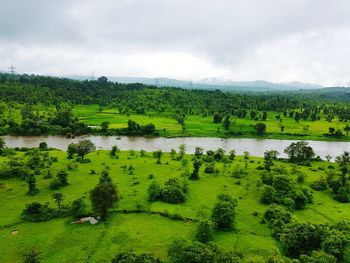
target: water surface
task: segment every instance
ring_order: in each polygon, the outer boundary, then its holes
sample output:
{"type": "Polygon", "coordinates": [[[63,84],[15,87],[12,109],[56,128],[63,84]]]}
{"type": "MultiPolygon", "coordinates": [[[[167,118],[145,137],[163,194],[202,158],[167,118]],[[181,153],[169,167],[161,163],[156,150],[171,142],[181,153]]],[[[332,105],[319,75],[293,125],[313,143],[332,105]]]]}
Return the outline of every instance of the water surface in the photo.
{"type": "MultiPolygon", "coordinates": [[[[172,148],[177,150],[180,144],[186,145],[187,153],[193,153],[197,146],[202,147],[205,151],[210,150],[214,150],[218,148],[222,148],[228,152],[233,149],[240,155],[246,150],[253,156],[262,156],[266,150],[277,150],[281,157],[286,156],[283,152],[286,147],[296,141],[290,140],[260,139],[248,138],[230,138],[226,139],[218,138],[194,137],[162,138],[163,137],[152,138],[123,136],[119,137],[113,136],[89,136],[77,137],[73,139],[68,139],[61,136],[3,136],[8,147],[12,148],[17,147],[37,147],[39,143],[45,141],[51,147],[63,150],[67,149],[68,144],[84,139],[89,139],[95,144],[98,149],[110,149],[113,145],[117,145],[120,149],[125,150],[131,149],[136,150],[154,151],[159,149],[168,153],[172,148]]],[[[313,148],[317,155],[323,157],[329,154],[333,157],[339,155],[345,151],[350,151],[350,142],[346,142],[308,141],[313,148]]]]}

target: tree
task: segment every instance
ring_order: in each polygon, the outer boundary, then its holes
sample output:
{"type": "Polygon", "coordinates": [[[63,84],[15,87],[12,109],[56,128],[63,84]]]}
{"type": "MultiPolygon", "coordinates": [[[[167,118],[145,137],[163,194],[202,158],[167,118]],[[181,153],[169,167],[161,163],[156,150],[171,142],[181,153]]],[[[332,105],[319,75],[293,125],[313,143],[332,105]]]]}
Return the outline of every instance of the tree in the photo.
{"type": "Polygon", "coordinates": [[[27,251],[23,254],[23,263],[40,263],[39,256],[42,254],[34,248],[31,249],[27,251]]]}
{"type": "Polygon", "coordinates": [[[298,141],[300,142],[291,143],[284,151],[289,157],[292,162],[304,162],[311,161],[315,154],[311,146],[309,146],[308,142],[302,141],[298,141]]]}
{"type": "Polygon", "coordinates": [[[76,152],[81,158],[83,160],[85,155],[92,152],[96,150],[96,148],[94,144],[89,140],[82,140],[76,144],[76,152]]]}
{"type": "Polygon", "coordinates": [[[350,159],[350,153],[345,151],[342,155],[336,157],[336,163],[339,165],[341,173],[341,180],[342,186],[345,186],[346,180],[347,180],[346,175],[347,175],[349,171],[350,159]]]}
{"type": "Polygon", "coordinates": [[[118,147],[119,146],[113,145],[111,149],[110,154],[111,157],[115,157],[117,159],[119,158],[119,154],[120,150],[118,147]]]}
{"type": "Polygon", "coordinates": [[[234,227],[235,219],[235,208],[237,205],[237,200],[226,194],[219,194],[217,197],[217,202],[214,207],[212,211],[211,219],[216,229],[231,229],[234,227]]]}
{"type": "Polygon", "coordinates": [[[62,208],[62,204],[63,200],[64,197],[62,193],[58,192],[56,192],[52,194],[52,198],[53,198],[59,210],[62,208]]]}
{"type": "Polygon", "coordinates": [[[35,195],[39,190],[37,188],[36,183],[36,179],[34,175],[35,174],[29,173],[27,179],[26,179],[28,186],[28,194],[31,195],[35,195]]]}
{"type": "Polygon", "coordinates": [[[328,234],[322,241],[321,246],[322,250],[338,259],[339,262],[341,262],[344,256],[345,252],[348,242],[348,238],[341,232],[337,230],[330,230],[328,234]]]}
{"type": "Polygon", "coordinates": [[[94,188],[90,191],[90,197],[94,211],[101,214],[101,219],[105,219],[108,213],[108,209],[109,209],[117,205],[117,203],[120,199],[119,194],[117,188],[113,185],[112,181],[108,183],[100,183],[94,188]]]}
{"type": "Polygon", "coordinates": [[[1,137],[0,138],[0,155],[2,153],[6,146],[5,140],[1,137]]]}
{"type": "Polygon", "coordinates": [[[216,123],[221,123],[222,121],[222,115],[216,112],[215,114],[214,112],[213,118],[213,122],[216,123]]]}
{"type": "Polygon", "coordinates": [[[152,254],[148,253],[143,253],[138,255],[133,251],[129,251],[127,252],[123,252],[118,254],[112,259],[112,263],[161,263],[160,259],[156,257],[152,254]]]}
{"type": "Polygon", "coordinates": [[[67,148],[67,157],[68,159],[72,159],[74,155],[76,152],[76,144],[74,143],[70,143],[67,148]]]}
{"type": "Polygon", "coordinates": [[[300,262],[303,263],[336,263],[336,258],[333,256],[328,254],[322,250],[317,250],[319,251],[313,251],[310,256],[306,255],[301,255],[300,258],[300,262]]]}
{"type": "Polygon", "coordinates": [[[162,195],[162,189],[158,181],[154,180],[149,186],[147,190],[150,202],[151,201],[156,201],[160,199],[161,199],[162,195]]]}
{"type": "Polygon", "coordinates": [[[186,152],[186,146],[183,144],[182,143],[179,147],[179,158],[178,156],[179,160],[183,159],[184,156],[186,152]]]}
{"type": "Polygon", "coordinates": [[[257,134],[260,135],[264,135],[266,132],[266,124],[262,123],[256,123],[254,127],[255,129],[257,134]]]}
{"type": "Polygon", "coordinates": [[[264,165],[266,170],[270,171],[270,167],[274,165],[273,161],[277,159],[277,155],[280,154],[275,150],[268,150],[264,152],[264,165]]]}
{"type": "Polygon", "coordinates": [[[223,126],[225,130],[229,130],[231,122],[230,121],[230,115],[228,114],[226,114],[224,119],[223,122],[223,126]]]}
{"type": "Polygon", "coordinates": [[[163,154],[162,150],[156,150],[158,151],[154,151],[153,154],[154,157],[157,158],[157,162],[155,163],[160,164],[161,164],[161,158],[163,154]]]}
{"type": "Polygon", "coordinates": [[[203,148],[199,147],[196,147],[195,150],[194,154],[195,158],[200,159],[203,155],[203,148]]]}
{"type": "Polygon", "coordinates": [[[60,170],[59,172],[58,170],[57,176],[56,174],[59,183],[61,187],[62,186],[68,185],[68,173],[64,170],[60,170]]]}
{"type": "Polygon", "coordinates": [[[77,198],[79,199],[74,200],[71,205],[71,215],[75,218],[80,218],[86,214],[86,205],[83,199],[81,198],[77,198]]]}
{"type": "Polygon", "coordinates": [[[202,243],[207,244],[208,242],[213,240],[213,225],[211,221],[205,220],[203,220],[198,223],[196,236],[197,240],[201,242],[202,243]]]}
{"type": "Polygon", "coordinates": [[[348,136],[350,129],[350,127],[347,123],[345,127],[344,128],[345,133],[346,131],[346,136],[348,136]]]}
{"type": "Polygon", "coordinates": [[[99,181],[100,185],[102,183],[112,183],[112,180],[109,174],[109,171],[107,169],[103,169],[105,170],[102,170],[101,175],[99,181]]]}
{"type": "Polygon", "coordinates": [[[235,158],[236,154],[235,150],[231,150],[229,153],[229,159],[233,161],[235,158]]]}
{"type": "Polygon", "coordinates": [[[162,191],[162,197],[163,201],[170,203],[174,203],[176,204],[185,202],[187,198],[187,190],[188,192],[187,186],[185,182],[181,182],[178,178],[169,178],[167,182],[165,182],[165,185],[162,191]]]}
{"type": "Polygon", "coordinates": [[[48,148],[48,144],[45,142],[41,142],[39,145],[39,149],[42,150],[47,150],[48,148]]]}
{"type": "Polygon", "coordinates": [[[193,171],[190,177],[190,179],[195,180],[199,179],[199,170],[202,164],[202,162],[196,158],[195,160],[194,158],[193,165],[193,171]]]}
{"type": "Polygon", "coordinates": [[[109,122],[105,121],[101,123],[101,132],[105,132],[104,133],[108,131],[109,126],[109,122]]]}

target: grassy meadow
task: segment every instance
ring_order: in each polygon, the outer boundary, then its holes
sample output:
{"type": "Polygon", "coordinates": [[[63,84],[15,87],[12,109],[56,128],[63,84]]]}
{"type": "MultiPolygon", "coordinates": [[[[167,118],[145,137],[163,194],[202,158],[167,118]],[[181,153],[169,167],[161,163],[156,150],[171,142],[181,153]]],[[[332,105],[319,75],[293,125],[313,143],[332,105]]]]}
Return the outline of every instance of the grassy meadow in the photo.
{"type": "Polygon", "coordinates": [[[321,140],[333,140],[350,141],[350,136],[345,136],[338,138],[323,135],[329,133],[329,126],[343,131],[346,124],[335,119],[329,123],[322,114],[320,120],[313,121],[307,120],[305,121],[301,119],[298,123],[292,118],[283,116],[283,113],[275,112],[268,112],[266,121],[256,121],[249,118],[243,118],[231,117],[230,134],[224,130],[222,124],[214,124],[212,116],[190,115],[186,116],[185,121],[185,131],[174,117],[174,113],[160,113],[138,114],[134,113],[126,114],[119,114],[116,109],[110,108],[103,108],[101,112],[99,105],[76,105],[73,109],[74,115],[78,117],[80,121],[92,126],[100,126],[103,121],[109,122],[109,129],[117,129],[127,127],[128,120],[132,120],[142,125],[153,123],[161,136],[170,137],[188,136],[205,137],[247,137],[245,138],[257,137],[254,125],[258,122],[263,122],[267,126],[265,138],[278,139],[298,139],[321,140]],[[279,114],[282,119],[282,123],[274,117],[279,114]],[[281,125],[285,127],[281,133],[281,125]]]}
{"type": "MultiPolygon", "coordinates": [[[[54,150],[49,154],[59,159],[49,168],[53,174],[62,169],[68,169],[68,186],[58,189],[64,196],[64,203],[68,203],[82,196],[90,207],[89,192],[98,182],[101,170],[109,168],[111,177],[117,186],[122,197],[118,207],[112,209],[106,222],[100,222],[96,225],[84,224],[72,224],[72,217],[58,218],[45,222],[25,222],[20,219],[21,212],[27,203],[37,201],[42,203],[49,202],[51,207],[55,206],[49,186],[51,179],[43,179],[48,170],[43,168],[40,174],[36,176],[39,192],[33,196],[27,195],[27,183],[19,179],[0,179],[0,262],[20,262],[23,253],[34,246],[40,253],[41,262],[110,262],[116,253],[132,249],[137,252],[151,252],[165,261],[167,257],[167,250],[171,242],[177,238],[195,239],[196,221],[200,215],[209,217],[218,193],[228,193],[239,200],[236,209],[236,231],[215,231],[214,241],[223,248],[232,249],[246,255],[261,255],[265,258],[276,251],[282,251],[282,247],[272,236],[271,230],[268,225],[259,223],[267,206],[259,202],[260,193],[257,183],[260,179],[260,171],[256,168],[262,165],[263,158],[249,157],[248,174],[245,178],[238,179],[232,178],[232,171],[245,165],[244,158],[240,155],[230,164],[216,163],[219,172],[215,174],[205,174],[203,165],[200,170],[200,179],[196,181],[189,181],[189,189],[188,200],[182,204],[170,204],[160,201],[152,202],[148,201],[147,188],[154,178],[162,183],[171,177],[179,177],[192,170],[191,154],[185,156],[186,161],[173,160],[168,152],[164,154],[160,164],[156,164],[156,160],[150,152],[141,157],[140,152],[130,151],[121,151],[119,159],[111,158],[107,151],[97,151],[87,155],[91,163],[81,163],[66,158],[66,152],[54,150]],[[163,212],[167,214],[177,214],[188,219],[184,221],[169,218],[154,212],[163,212]],[[144,211],[140,213],[125,213],[124,210],[138,210],[144,211]],[[13,231],[19,231],[14,236],[13,231]]],[[[332,199],[330,192],[326,191],[319,192],[314,191],[314,203],[299,211],[293,211],[293,216],[303,222],[324,223],[344,220],[350,221],[350,204],[342,204],[332,199]]],[[[311,167],[297,166],[306,176],[304,185],[309,187],[310,183],[325,174],[330,162],[313,162],[311,167]]],[[[112,126],[118,127],[119,115],[109,114],[114,117],[108,119],[108,111],[100,113],[110,121],[112,126]]],[[[292,170],[292,165],[283,161],[276,161],[274,167],[292,170]]],[[[85,119],[93,124],[93,116],[99,114],[91,112],[85,119]]],[[[7,158],[3,156],[0,160],[0,168],[7,158]]],[[[346,262],[350,262],[350,254],[347,253],[346,262]]],[[[24,155],[21,151],[16,155],[24,155]]],[[[135,114],[133,119],[137,121],[135,114]]]]}

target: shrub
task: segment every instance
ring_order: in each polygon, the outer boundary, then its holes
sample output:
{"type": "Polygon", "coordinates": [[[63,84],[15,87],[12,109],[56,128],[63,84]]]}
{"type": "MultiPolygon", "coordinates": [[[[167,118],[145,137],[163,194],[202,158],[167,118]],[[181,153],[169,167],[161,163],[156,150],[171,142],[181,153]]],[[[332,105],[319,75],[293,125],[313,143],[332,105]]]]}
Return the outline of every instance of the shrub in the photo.
{"type": "Polygon", "coordinates": [[[187,185],[183,182],[179,182],[181,181],[177,178],[170,178],[165,184],[165,185],[162,192],[162,197],[163,201],[170,203],[182,203],[186,201],[187,197],[186,192],[187,194],[187,185]]]}
{"type": "Polygon", "coordinates": [[[320,179],[315,181],[311,183],[311,187],[315,190],[318,191],[322,191],[327,189],[328,187],[328,186],[327,182],[323,176],[321,177],[320,178],[320,179]]]}
{"type": "Polygon", "coordinates": [[[159,263],[161,262],[160,259],[151,254],[147,253],[143,253],[138,255],[134,252],[133,251],[129,251],[127,252],[123,252],[118,254],[112,259],[112,263],[159,263]]]}
{"type": "Polygon", "coordinates": [[[42,204],[37,202],[34,202],[27,204],[25,208],[22,212],[20,217],[24,220],[31,221],[46,221],[51,219],[55,216],[55,212],[53,208],[49,208],[48,203],[42,204]]]}
{"type": "Polygon", "coordinates": [[[219,194],[217,197],[217,202],[213,208],[211,218],[215,228],[217,229],[221,229],[228,230],[233,228],[234,227],[235,219],[235,208],[237,205],[237,200],[226,194],[219,194]]]}
{"type": "Polygon", "coordinates": [[[200,221],[197,227],[197,232],[196,236],[198,241],[205,244],[212,240],[213,238],[213,227],[212,222],[205,220],[201,220],[203,221],[200,221]]]}
{"type": "Polygon", "coordinates": [[[149,200],[152,201],[160,200],[162,196],[162,189],[158,181],[154,180],[149,186],[147,192],[148,192],[149,200]]]}

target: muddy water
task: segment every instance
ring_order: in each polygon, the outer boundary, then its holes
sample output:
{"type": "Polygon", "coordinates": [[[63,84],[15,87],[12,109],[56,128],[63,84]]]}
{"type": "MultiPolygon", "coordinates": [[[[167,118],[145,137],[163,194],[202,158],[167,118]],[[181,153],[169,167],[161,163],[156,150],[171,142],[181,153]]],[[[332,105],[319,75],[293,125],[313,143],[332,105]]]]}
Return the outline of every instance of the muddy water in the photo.
{"type": "MultiPolygon", "coordinates": [[[[283,152],[286,147],[294,141],[290,140],[256,139],[239,139],[233,138],[227,139],[215,138],[193,137],[165,138],[130,137],[126,136],[119,137],[113,136],[91,136],[77,137],[73,139],[69,139],[59,136],[3,136],[8,147],[37,147],[39,143],[45,141],[51,147],[63,150],[66,150],[68,144],[84,139],[89,139],[95,144],[98,149],[110,149],[114,144],[123,150],[130,150],[128,149],[138,150],[153,151],[159,149],[167,152],[173,149],[177,150],[180,144],[185,144],[188,152],[193,154],[195,147],[199,146],[206,150],[214,150],[218,148],[222,148],[227,151],[234,149],[239,154],[243,154],[244,151],[248,151],[252,156],[263,156],[264,151],[272,149],[277,150],[281,155],[279,156],[284,156],[283,152]]],[[[334,157],[345,151],[350,151],[350,142],[337,142],[315,141],[308,141],[318,156],[324,157],[328,154],[334,157]]]]}

